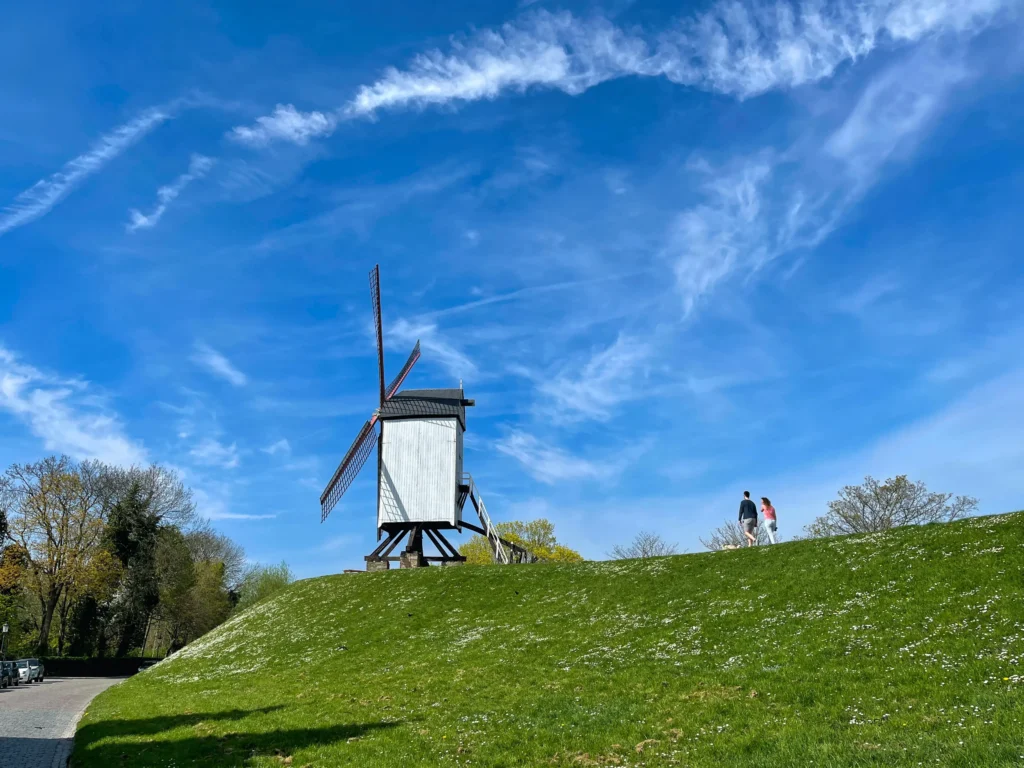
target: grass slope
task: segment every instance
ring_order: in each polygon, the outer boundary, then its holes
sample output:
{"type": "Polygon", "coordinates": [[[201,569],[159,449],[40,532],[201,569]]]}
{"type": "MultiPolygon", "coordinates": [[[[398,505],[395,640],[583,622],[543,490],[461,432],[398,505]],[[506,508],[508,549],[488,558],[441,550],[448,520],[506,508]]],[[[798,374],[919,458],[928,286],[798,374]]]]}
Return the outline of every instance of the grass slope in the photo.
{"type": "Polygon", "coordinates": [[[641,561],[507,567],[431,569],[308,579],[224,624],[174,657],[100,695],[79,724],[73,763],[76,768],[135,766],[597,766],[852,766],[867,765],[1020,766],[1024,758],[1024,512],[879,534],[641,561]]]}

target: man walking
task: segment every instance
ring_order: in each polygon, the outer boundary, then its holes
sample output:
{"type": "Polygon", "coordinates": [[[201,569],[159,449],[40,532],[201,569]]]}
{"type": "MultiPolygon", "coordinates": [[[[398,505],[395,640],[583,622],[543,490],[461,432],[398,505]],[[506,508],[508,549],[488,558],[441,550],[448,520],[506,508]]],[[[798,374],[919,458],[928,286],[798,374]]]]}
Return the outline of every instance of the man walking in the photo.
{"type": "Polygon", "coordinates": [[[753,501],[750,500],[750,491],[744,491],[744,497],[740,504],[739,513],[739,523],[746,539],[748,547],[756,545],[757,517],[757,509],[753,501]]]}

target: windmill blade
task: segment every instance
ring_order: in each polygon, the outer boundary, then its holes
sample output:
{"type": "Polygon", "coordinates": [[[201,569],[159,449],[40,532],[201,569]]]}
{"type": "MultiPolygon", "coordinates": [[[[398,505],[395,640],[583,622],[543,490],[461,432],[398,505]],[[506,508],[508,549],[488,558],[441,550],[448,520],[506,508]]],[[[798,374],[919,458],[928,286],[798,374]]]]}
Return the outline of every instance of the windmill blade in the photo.
{"type": "Polygon", "coordinates": [[[374,320],[378,362],[380,394],[380,404],[383,405],[385,399],[385,388],[382,321],[379,280],[379,265],[375,265],[374,269],[370,273],[370,289],[374,320]]]}
{"type": "Polygon", "coordinates": [[[321,523],[325,520],[341,497],[348,489],[364,465],[377,441],[377,433],[375,426],[377,419],[376,415],[366,422],[342,460],[321,496],[321,523]]]}
{"type": "Polygon", "coordinates": [[[384,400],[390,400],[392,396],[396,393],[413,367],[420,357],[420,341],[417,340],[415,347],[401,370],[385,391],[384,400]]]}

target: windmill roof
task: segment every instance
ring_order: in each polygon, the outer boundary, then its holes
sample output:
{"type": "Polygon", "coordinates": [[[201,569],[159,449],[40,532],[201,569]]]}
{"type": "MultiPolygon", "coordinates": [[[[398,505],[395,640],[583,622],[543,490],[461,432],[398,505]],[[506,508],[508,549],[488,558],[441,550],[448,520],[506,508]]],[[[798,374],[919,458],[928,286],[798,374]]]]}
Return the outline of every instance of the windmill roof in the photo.
{"type": "Polygon", "coordinates": [[[419,418],[458,417],[463,429],[466,427],[465,406],[461,403],[465,395],[462,389],[420,389],[418,390],[404,390],[397,393],[380,408],[379,419],[384,420],[419,418]]]}

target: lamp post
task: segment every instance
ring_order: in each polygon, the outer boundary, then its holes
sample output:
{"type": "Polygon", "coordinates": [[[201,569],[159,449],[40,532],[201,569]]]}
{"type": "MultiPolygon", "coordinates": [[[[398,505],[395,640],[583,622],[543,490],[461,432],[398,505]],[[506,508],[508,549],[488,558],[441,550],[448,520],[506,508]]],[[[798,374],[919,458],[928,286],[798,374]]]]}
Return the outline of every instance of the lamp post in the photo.
{"type": "Polygon", "coordinates": [[[2,640],[0,640],[0,655],[2,655],[2,660],[6,662],[6,650],[9,628],[8,622],[4,622],[2,626],[2,640]]]}

